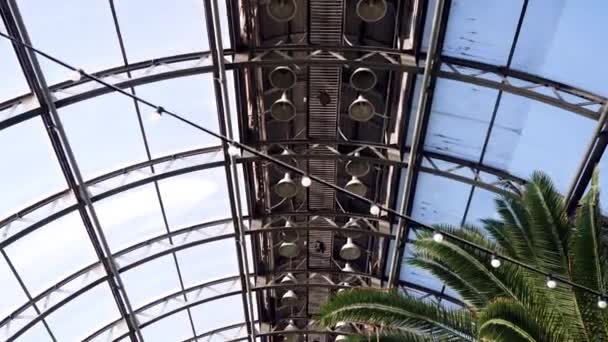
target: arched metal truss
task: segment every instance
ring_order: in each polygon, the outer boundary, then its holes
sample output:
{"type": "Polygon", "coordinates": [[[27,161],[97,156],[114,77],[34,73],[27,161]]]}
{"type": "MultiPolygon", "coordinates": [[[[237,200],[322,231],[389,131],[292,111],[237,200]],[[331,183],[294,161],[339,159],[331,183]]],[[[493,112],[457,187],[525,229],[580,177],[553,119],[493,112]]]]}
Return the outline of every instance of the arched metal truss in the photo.
{"type": "MultiPolygon", "coordinates": [[[[91,232],[96,224],[88,218],[87,208],[90,204],[134,188],[172,177],[215,167],[228,168],[225,146],[215,146],[183,152],[131,165],[80,183],[61,136],[54,132],[56,109],[113,92],[88,80],[63,82],[47,87],[35,57],[25,49],[16,47],[17,54],[33,93],[0,103],[0,131],[40,115],[47,125],[70,188],[33,204],[0,221],[0,250],[10,266],[5,248],[26,235],[71,212],[79,212],[91,232]]],[[[426,69],[424,52],[391,48],[358,46],[300,45],[279,45],[269,48],[255,48],[245,51],[222,48],[221,42],[214,50],[160,58],[99,71],[94,74],[123,89],[195,74],[219,73],[217,48],[221,49],[226,69],[235,71],[286,65],[328,65],[352,68],[361,66],[413,75],[423,74],[426,69]]],[[[223,239],[235,239],[234,217],[179,229],[136,244],[110,255],[97,245],[99,261],[72,274],[34,297],[27,293],[28,301],[0,322],[0,331],[11,341],[66,303],[107,280],[115,293],[120,293],[120,286],[113,284],[121,273],[155,259],[188,248],[223,239]],[[32,307],[37,312],[35,317],[23,314],[32,307]],[[118,275],[113,273],[110,262],[116,262],[118,275]]],[[[495,89],[545,103],[597,121],[597,126],[568,194],[568,208],[573,209],[588,184],[591,172],[603,154],[607,143],[606,134],[607,98],[572,86],[502,66],[486,64],[437,54],[429,58],[435,62],[430,71],[433,83],[437,78],[449,79],[495,89]]],[[[408,165],[409,148],[361,141],[328,141],[307,139],[302,141],[268,141],[259,143],[259,148],[320,146],[328,151],[327,155],[298,154],[289,157],[299,159],[362,160],[397,169],[415,168],[416,173],[421,171],[445,177],[499,193],[525,184],[525,180],[484,164],[434,152],[419,150],[414,165],[408,165]],[[375,158],[340,153],[336,146],[347,145],[355,149],[369,151],[375,158]],[[485,173],[500,181],[484,180],[485,173]],[[434,161],[442,161],[440,167],[434,161]]],[[[94,332],[85,340],[109,339],[116,341],[136,334],[138,330],[175,313],[209,301],[236,295],[244,295],[245,289],[234,285],[243,278],[241,274],[185,288],[136,309],[132,316],[119,294],[115,294],[122,318],[94,332]],[[207,297],[196,297],[187,303],[182,301],[189,293],[211,289],[219,285],[229,285],[222,293],[207,297]],[[166,306],[159,315],[147,316],[145,311],[174,300],[181,305],[171,308],[166,306]]],[[[8,32],[27,41],[27,33],[13,1],[2,2],[2,13],[8,32]]],[[[285,332],[273,331],[252,318],[252,322],[238,323],[200,334],[190,341],[232,330],[246,329],[251,323],[258,324],[258,336],[280,335],[285,332]]],[[[426,292],[462,305],[459,300],[439,292],[396,279],[400,286],[426,292]]],[[[251,274],[248,280],[253,286],[252,291],[265,291],[284,287],[273,283],[259,285],[254,279],[265,274],[251,274]]],[[[392,240],[396,238],[394,232],[368,229],[360,232],[392,240]]],[[[256,227],[245,232],[247,236],[285,229],[274,227],[256,227]]],[[[261,161],[256,157],[245,155],[235,161],[243,165],[261,161]]],[[[330,281],[325,283],[310,283],[295,286],[343,287],[330,281]]],[[[423,112],[428,117],[433,85],[424,90],[430,92],[423,112]]],[[[304,229],[336,231],[345,229],[340,227],[313,227],[304,229]]],[[[315,213],[329,216],[354,215],[346,212],[315,213]]],[[[297,333],[324,333],[328,331],[308,328],[297,333]]],[[[312,215],[304,212],[288,212],[276,216],[312,215]]],[[[404,193],[412,199],[415,181],[404,193]]],[[[248,339],[246,335],[230,337],[235,341],[248,339]]],[[[445,31],[447,19],[443,18],[441,30],[445,31]]],[[[424,139],[424,130],[415,139],[424,139]]],[[[18,272],[12,267],[17,279],[18,272]]],[[[371,277],[362,273],[360,277],[371,277]]]]}

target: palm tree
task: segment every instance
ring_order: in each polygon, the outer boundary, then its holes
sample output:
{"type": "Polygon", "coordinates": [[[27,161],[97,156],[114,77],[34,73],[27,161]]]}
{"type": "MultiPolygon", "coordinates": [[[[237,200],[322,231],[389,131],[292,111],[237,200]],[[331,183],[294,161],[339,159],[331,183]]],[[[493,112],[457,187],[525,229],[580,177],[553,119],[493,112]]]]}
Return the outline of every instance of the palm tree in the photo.
{"type": "MultiPolygon", "coordinates": [[[[418,232],[414,247],[414,254],[406,263],[428,270],[460,295],[465,306],[457,309],[444,307],[399,293],[368,290],[354,290],[339,294],[321,309],[319,320],[322,325],[332,327],[340,320],[372,327],[378,332],[373,340],[402,341],[608,341],[608,312],[598,308],[598,297],[559,282],[557,288],[547,288],[545,277],[505,261],[498,269],[491,266],[491,256],[479,250],[446,238],[442,243],[435,242],[430,231],[418,232]]],[[[556,278],[562,278],[604,293],[608,284],[608,230],[602,224],[599,203],[598,175],[594,175],[590,190],[581,201],[574,217],[567,217],[564,200],[546,175],[536,172],[522,192],[495,199],[499,219],[483,219],[483,229],[472,226],[457,227],[441,225],[436,228],[506,256],[519,260],[551,274],[556,278]]]]}

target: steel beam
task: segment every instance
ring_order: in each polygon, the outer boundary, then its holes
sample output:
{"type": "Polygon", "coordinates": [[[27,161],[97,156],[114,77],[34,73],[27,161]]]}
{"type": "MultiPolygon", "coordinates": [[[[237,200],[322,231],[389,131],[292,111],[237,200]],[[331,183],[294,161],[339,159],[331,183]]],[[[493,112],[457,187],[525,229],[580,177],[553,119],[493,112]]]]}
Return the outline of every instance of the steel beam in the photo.
{"type": "MultiPolygon", "coordinates": [[[[607,98],[572,86],[531,74],[494,65],[471,61],[447,56],[442,56],[441,60],[444,67],[433,71],[433,76],[475,84],[500,90],[542,102],[597,120],[600,115],[593,107],[607,103],[607,98]],[[557,92],[568,96],[557,96],[557,92]],[[516,86],[516,84],[525,84],[525,86],[516,86]]],[[[424,66],[417,63],[413,53],[388,48],[376,51],[368,47],[358,47],[281,45],[271,48],[257,49],[257,56],[246,52],[236,52],[231,49],[224,50],[224,55],[233,59],[226,63],[226,69],[235,69],[266,66],[271,67],[287,63],[303,65],[325,64],[369,67],[381,70],[391,70],[419,74],[424,71],[424,66]],[[358,54],[374,54],[383,57],[383,62],[376,62],[365,59],[350,59],[344,54],[352,52],[358,54]],[[324,60],[315,58],[314,51],[327,51],[334,56],[335,60],[324,60]],[[307,57],[287,58],[285,53],[290,51],[300,55],[308,53],[307,57]],[[264,59],[268,54],[278,58],[264,59]]],[[[115,67],[94,73],[95,76],[104,77],[118,76],[138,72],[141,76],[121,81],[114,84],[122,89],[174,78],[204,73],[212,72],[213,66],[205,63],[210,56],[210,51],[165,57],[136,63],[121,67],[115,67]],[[144,69],[150,72],[143,73],[144,69]]],[[[113,92],[113,89],[97,86],[88,89],[81,86],[92,81],[84,80],[76,82],[65,81],[50,87],[52,94],[72,94],[60,98],[55,102],[58,108],[97,96],[113,92]],[[80,89],[70,89],[78,85],[80,89]]],[[[0,103],[0,114],[8,117],[0,123],[1,130],[43,113],[42,108],[26,104],[30,95],[26,94],[0,103]]]]}
{"type": "MultiPolygon", "coordinates": [[[[403,215],[408,215],[411,210],[411,203],[414,197],[418,167],[421,162],[421,153],[423,149],[426,128],[430,114],[430,108],[432,104],[432,93],[434,86],[432,75],[434,70],[439,68],[438,57],[441,53],[443,34],[447,25],[447,14],[449,11],[449,0],[437,0],[433,15],[433,19],[429,47],[426,57],[425,68],[421,85],[410,151],[406,178],[405,180],[406,184],[402,190],[402,194],[398,211],[403,215]]],[[[401,217],[398,221],[395,234],[396,240],[393,252],[391,256],[391,260],[387,286],[392,287],[396,285],[396,279],[401,263],[398,262],[404,248],[404,236],[407,237],[409,222],[401,217]]]]}
{"type": "MultiPolygon", "coordinates": [[[[38,210],[46,210],[56,202],[69,194],[69,190],[65,190],[33,204],[15,213],[0,221],[0,248],[4,248],[20,238],[53,221],[78,209],[78,205],[71,205],[40,218],[29,226],[19,229],[15,232],[10,232],[11,225],[26,220],[31,221],[30,216],[36,216],[38,210]]],[[[440,160],[455,164],[456,168],[443,169],[438,167],[420,167],[421,171],[474,185],[498,193],[504,192],[506,187],[495,184],[490,181],[486,182],[481,178],[467,178],[457,173],[458,169],[467,168],[471,170],[471,174],[482,172],[488,173],[504,180],[506,185],[512,184],[521,185],[525,183],[523,179],[510,175],[498,170],[469,161],[430,152],[424,152],[423,157],[431,161],[440,160]]],[[[146,169],[152,166],[176,160],[203,155],[212,155],[221,151],[220,145],[206,148],[182,152],[118,169],[92,179],[86,182],[87,187],[92,188],[107,181],[146,169]]],[[[137,187],[164,179],[215,167],[225,166],[223,161],[215,161],[157,174],[129,183],[120,186],[92,196],[91,200],[95,202],[137,187]]],[[[346,161],[359,159],[398,168],[406,168],[408,164],[397,160],[348,156],[336,154],[334,158],[346,161]]],[[[260,160],[259,158],[246,156],[239,159],[238,163],[246,163],[260,160]]],[[[310,158],[311,156],[292,155],[291,158],[310,158]]]]}
{"type": "MultiPolygon", "coordinates": [[[[231,210],[234,222],[236,252],[242,288],[247,289],[242,294],[243,309],[248,333],[251,342],[255,342],[256,331],[253,322],[253,304],[250,281],[247,276],[250,272],[248,263],[247,244],[245,239],[241,199],[238,177],[238,171],[235,156],[231,156],[228,151],[229,145],[223,140],[222,144],[224,155],[224,159],[228,161],[224,166],[231,210]]],[[[233,140],[233,128],[231,120],[230,104],[226,80],[225,59],[221,33],[221,24],[219,18],[219,9],[217,0],[204,0],[205,19],[213,66],[214,89],[220,134],[233,140]]]]}
{"type": "MultiPolygon", "coordinates": [[[[14,43],[15,50],[29,85],[44,110],[41,116],[67,183],[77,199],[80,214],[92,244],[97,255],[104,265],[105,270],[109,276],[108,283],[120,313],[129,328],[129,336],[133,342],[144,341],[133,313],[132,308],[114,262],[110,257],[111,253],[82,177],[53,100],[35,53],[14,43]]],[[[17,5],[14,0],[0,3],[0,7],[7,31],[10,34],[26,44],[32,44],[17,5]]],[[[6,341],[11,341],[15,338],[10,338],[6,341]]]]}
{"type": "Polygon", "coordinates": [[[599,163],[605,151],[608,144],[608,105],[606,105],[596,126],[595,130],[582,159],[578,167],[574,178],[566,196],[566,208],[569,213],[574,213],[577,207],[579,202],[586,190],[596,167],[599,163]]]}

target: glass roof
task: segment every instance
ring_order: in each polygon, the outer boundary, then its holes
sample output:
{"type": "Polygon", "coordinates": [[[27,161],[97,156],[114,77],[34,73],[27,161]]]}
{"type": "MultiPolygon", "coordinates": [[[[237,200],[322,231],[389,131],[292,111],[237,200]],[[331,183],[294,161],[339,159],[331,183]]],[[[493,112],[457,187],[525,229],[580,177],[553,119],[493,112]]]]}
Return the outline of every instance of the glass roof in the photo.
{"type": "MultiPolygon", "coordinates": [[[[145,341],[184,341],[202,336],[219,341],[246,337],[247,331],[236,230],[221,141],[167,116],[154,121],[154,110],[87,80],[72,81],[74,73],[40,56],[41,67],[93,206],[87,207],[71,184],[70,166],[59,156],[46,110],[28,84],[29,72],[23,68],[12,44],[2,37],[0,47],[0,158],[4,166],[0,170],[0,341],[17,336],[16,341],[128,340],[129,329],[112,284],[120,280],[145,341]],[[119,278],[103,262],[104,249],[94,242],[100,233],[106,241],[119,278]],[[92,211],[102,231],[91,230],[92,211]]],[[[481,219],[495,216],[493,199],[514,184],[519,187],[534,170],[546,171],[564,194],[573,193],[589,148],[597,142],[598,119],[606,103],[608,66],[602,60],[608,49],[603,43],[603,19],[608,17],[608,3],[598,0],[580,2],[561,0],[451,0],[430,102],[423,136],[416,137],[413,128],[423,76],[413,75],[412,104],[402,118],[406,134],[396,146],[405,164],[415,138],[421,143],[421,156],[412,187],[404,190],[407,167],[396,168],[396,201],[389,205],[398,209],[408,193],[411,218],[426,224],[480,224],[481,219]]],[[[18,7],[33,46],[46,52],[166,108],[212,131],[221,130],[208,30],[201,1],[117,0],[108,2],[68,0],[40,2],[18,0],[18,7]]],[[[220,1],[220,30],[226,55],[228,96],[234,137],[248,137],[236,110],[242,95],[237,79],[241,65],[231,47],[238,47],[229,31],[229,15],[236,3],[220,1]]],[[[427,272],[405,265],[399,269],[398,279],[420,297],[427,292],[458,296],[427,272]]],[[[240,164],[235,179],[241,192],[239,200],[246,218],[255,213],[248,199],[258,179],[247,177],[247,169],[240,164]]],[[[429,51],[434,1],[429,1],[422,37],[421,51],[429,51]]],[[[604,183],[608,183],[608,159],[601,150],[597,160],[604,183]]],[[[247,236],[248,267],[254,268],[251,237],[247,236]]],[[[6,21],[0,21],[0,32],[8,33],[6,21]]],[[[406,238],[415,239],[414,225],[406,238]]],[[[406,243],[403,258],[412,254],[406,243]]],[[[394,250],[394,241],[390,241],[388,255],[394,250]]]]}

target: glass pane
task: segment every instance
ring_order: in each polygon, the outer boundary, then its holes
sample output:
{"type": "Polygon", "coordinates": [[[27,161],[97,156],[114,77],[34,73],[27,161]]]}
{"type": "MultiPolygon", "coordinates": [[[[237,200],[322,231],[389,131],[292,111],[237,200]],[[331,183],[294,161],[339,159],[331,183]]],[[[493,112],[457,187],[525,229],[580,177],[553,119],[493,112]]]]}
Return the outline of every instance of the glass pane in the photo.
{"type": "Polygon", "coordinates": [[[235,244],[234,239],[230,238],[204,244],[177,252],[177,256],[185,287],[201,284],[208,281],[238,274],[239,271],[236,256],[235,244]]]}
{"type": "MultiPolygon", "coordinates": [[[[165,108],[212,131],[219,132],[216,106],[211,75],[206,74],[174,79],[141,86],[137,88],[137,95],[165,108]]],[[[160,120],[152,120],[153,109],[142,105],[142,113],[152,155],[154,157],[201,147],[220,145],[220,141],[202,131],[165,114],[160,120]]]]}
{"type": "Polygon", "coordinates": [[[481,220],[491,218],[497,218],[497,215],[494,201],[499,195],[493,192],[477,187],[474,190],[469,209],[465,222],[479,227],[483,227],[481,220]]]}
{"type": "Polygon", "coordinates": [[[498,93],[497,90],[457,81],[439,79],[436,83],[435,93],[433,99],[427,132],[425,139],[425,150],[433,151],[475,161],[479,161],[498,93]]]}
{"type": "Polygon", "coordinates": [[[51,342],[53,341],[51,337],[46,329],[42,323],[38,323],[24,332],[17,340],[19,342],[51,342]]]}
{"type": "Polygon", "coordinates": [[[21,238],[6,248],[7,253],[31,294],[34,296],[69,275],[97,261],[97,257],[78,213],[74,212],[52,222],[21,238]]]}
{"type": "Polygon", "coordinates": [[[162,180],[158,183],[166,212],[169,227],[173,230],[200,223],[222,218],[231,217],[230,206],[227,192],[224,168],[219,167],[186,174],[162,180]]]}
{"type": "Polygon", "coordinates": [[[608,69],[603,57],[608,53],[608,45],[599,43],[605,41],[605,19],[608,15],[608,2],[601,0],[573,1],[558,0],[536,0],[530,2],[524,20],[512,63],[514,68],[536,74],[604,95],[608,92],[608,84],[605,79],[608,69]]]}
{"type": "Polygon", "coordinates": [[[182,341],[193,337],[193,333],[187,311],[182,311],[164,318],[142,329],[142,334],[146,342],[182,341]]]}
{"type": "Polygon", "coordinates": [[[527,179],[534,170],[543,170],[552,177],[561,192],[565,192],[571,181],[579,161],[591,137],[596,121],[586,118],[544,103],[506,93],[502,97],[490,138],[484,163],[501,169],[505,169],[517,176],[527,179]]]}
{"type": "Polygon", "coordinates": [[[599,171],[600,191],[600,204],[603,216],[608,214],[608,154],[604,152],[600,161],[598,164],[599,171]]]}
{"type": "Polygon", "coordinates": [[[203,11],[203,3],[199,1],[176,1],[169,4],[163,0],[116,0],[115,4],[120,27],[128,57],[130,63],[167,56],[205,50],[209,49],[203,11]]]}
{"type": "MultiPolygon", "coordinates": [[[[79,67],[89,72],[99,71],[114,66],[123,64],[118,41],[108,1],[59,0],[55,1],[35,1],[19,0],[18,3],[30,36],[34,46],[49,54],[74,66],[79,67]]],[[[68,79],[71,71],[43,57],[38,57],[49,84],[53,84],[68,79]]]]}
{"type": "Polygon", "coordinates": [[[25,294],[22,290],[17,280],[6,262],[4,258],[0,258],[0,293],[2,293],[2,301],[0,301],[0,317],[3,318],[7,316],[28,300],[25,294]]]}
{"type": "Polygon", "coordinates": [[[10,194],[10,196],[0,196],[0,217],[4,217],[15,212],[26,205],[67,188],[64,178],[42,122],[40,118],[33,118],[10,128],[0,131],[0,158],[5,166],[0,169],[0,188],[3,194],[10,194]],[[44,177],[40,175],[40,170],[44,170],[44,177]]]}
{"type": "Polygon", "coordinates": [[[471,188],[470,185],[443,177],[430,174],[424,172],[419,174],[413,206],[412,210],[413,218],[427,224],[443,224],[460,225],[471,188]]]}
{"type": "Polygon", "coordinates": [[[101,224],[104,230],[108,243],[113,251],[119,250],[125,247],[133,245],[146,239],[167,233],[156,191],[153,184],[148,184],[109,197],[94,204],[101,224]]]}
{"type": "MultiPolygon", "coordinates": [[[[512,0],[508,1],[500,0],[453,0],[451,5],[443,51],[445,55],[494,64],[506,65],[522,8],[522,0],[512,0]]],[[[432,17],[427,15],[427,20],[432,20],[432,17]]]]}
{"type": "Polygon", "coordinates": [[[115,93],[84,101],[59,109],[71,147],[72,146],[84,178],[89,179],[101,172],[105,172],[147,160],[146,154],[133,101],[123,95],[115,93]]]}
{"type": "Polygon", "coordinates": [[[75,341],[80,340],[110,322],[120,317],[120,314],[117,308],[109,286],[104,282],[74,299],[48,316],[47,321],[50,327],[58,341],[75,341]],[[75,318],[77,318],[77,324],[75,324],[75,318]]]}
{"type": "Polygon", "coordinates": [[[211,301],[194,307],[191,311],[195,326],[196,333],[201,334],[211,330],[245,321],[244,316],[242,298],[239,294],[211,301]]]}
{"type": "Polygon", "coordinates": [[[128,271],[122,274],[123,281],[133,308],[136,309],[150,302],[167,294],[180,290],[180,285],[178,276],[172,254],[164,257],[158,258],[143,264],[128,271]]]}
{"type": "MultiPolygon", "coordinates": [[[[2,75],[3,80],[0,84],[0,103],[6,100],[29,92],[29,87],[26,81],[23,73],[14,51],[12,44],[10,41],[2,37],[0,40],[0,75],[2,75]]],[[[7,34],[2,20],[0,21],[0,32],[7,34]]]]}

